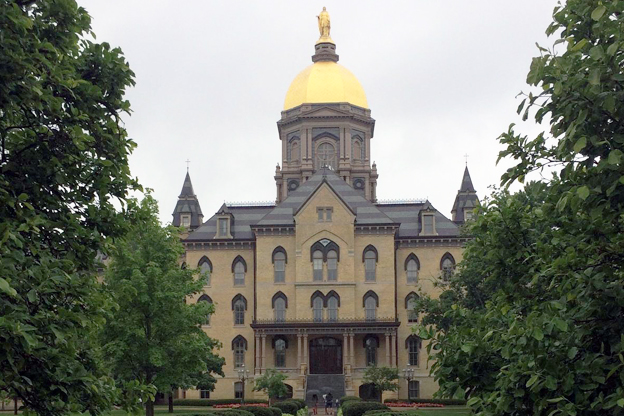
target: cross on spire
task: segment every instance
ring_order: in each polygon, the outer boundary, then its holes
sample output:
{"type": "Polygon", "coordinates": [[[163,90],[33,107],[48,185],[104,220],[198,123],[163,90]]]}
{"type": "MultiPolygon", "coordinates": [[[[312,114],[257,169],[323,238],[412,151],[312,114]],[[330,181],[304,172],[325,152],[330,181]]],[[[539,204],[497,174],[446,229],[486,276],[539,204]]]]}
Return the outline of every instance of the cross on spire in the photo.
{"type": "Polygon", "coordinates": [[[188,159],[185,161],[187,165],[187,172],[189,172],[189,170],[190,160],[188,159]]]}
{"type": "Polygon", "coordinates": [[[467,165],[467,161],[469,156],[467,153],[464,155],[465,161],[466,167],[467,165]]]}

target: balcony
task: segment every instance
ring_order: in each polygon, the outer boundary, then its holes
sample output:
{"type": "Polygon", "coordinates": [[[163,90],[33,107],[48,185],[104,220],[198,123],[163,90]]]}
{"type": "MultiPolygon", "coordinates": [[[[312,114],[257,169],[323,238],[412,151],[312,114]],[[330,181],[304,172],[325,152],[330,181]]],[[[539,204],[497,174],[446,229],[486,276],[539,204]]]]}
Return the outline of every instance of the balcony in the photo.
{"type": "Polygon", "coordinates": [[[400,323],[395,317],[377,317],[374,319],[369,319],[362,317],[340,317],[336,319],[331,319],[320,320],[312,318],[295,318],[279,320],[273,318],[269,319],[256,319],[251,323],[251,327],[256,330],[261,330],[268,333],[296,333],[300,330],[304,329],[308,332],[339,332],[347,330],[354,332],[374,332],[386,329],[399,327],[400,323]]]}

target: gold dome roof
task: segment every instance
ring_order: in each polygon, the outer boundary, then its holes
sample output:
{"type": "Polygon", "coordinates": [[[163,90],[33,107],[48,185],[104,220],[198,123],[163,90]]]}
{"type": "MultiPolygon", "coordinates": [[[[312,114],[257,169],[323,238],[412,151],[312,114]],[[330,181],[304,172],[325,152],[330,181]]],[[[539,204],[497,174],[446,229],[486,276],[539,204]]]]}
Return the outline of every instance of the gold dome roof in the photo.
{"type": "Polygon", "coordinates": [[[335,62],[329,61],[319,61],[306,68],[295,77],[288,90],[284,104],[284,110],[291,109],[305,103],[332,103],[345,102],[368,109],[368,105],[365,93],[360,83],[357,79],[349,70],[335,62]]]}

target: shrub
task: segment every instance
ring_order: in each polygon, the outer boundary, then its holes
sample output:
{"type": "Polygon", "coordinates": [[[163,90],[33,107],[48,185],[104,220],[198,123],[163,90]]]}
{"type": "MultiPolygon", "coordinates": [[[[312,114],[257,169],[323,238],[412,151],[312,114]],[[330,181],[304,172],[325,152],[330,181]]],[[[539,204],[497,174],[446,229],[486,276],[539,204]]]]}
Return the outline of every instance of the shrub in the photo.
{"type": "Polygon", "coordinates": [[[286,401],[277,402],[272,405],[275,407],[281,409],[283,413],[287,413],[290,414],[295,415],[300,408],[301,408],[299,403],[294,401],[288,400],[284,400],[286,401]]]}
{"type": "Polygon", "coordinates": [[[220,411],[214,416],[254,416],[254,414],[248,411],[241,409],[230,409],[232,410],[220,411]]]}
{"type": "Polygon", "coordinates": [[[361,398],[354,396],[343,396],[343,397],[339,399],[340,408],[343,408],[344,405],[349,402],[361,402],[362,400],[361,398]]]}
{"type": "MultiPolygon", "coordinates": [[[[174,399],[173,402],[174,406],[212,406],[222,404],[240,404],[241,400],[239,399],[174,399]]],[[[268,400],[255,399],[253,400],[245,400],[245,404],[264,404],[268,403],[268,400]]]]}
{"type": "Polygon", "coordinates": [[[392,404],[393,403],[429,403],[447,405],[466,405],[466,400],[450,399],[427,399],[418,398],[414,399],[407,400],[401,399],[388,399],[384,400],[384,403],[392,404]]]}
{"type": "Polygon", "coordinates": [[[290,398],[292,399],[287,399],[286,401],[297,403],[298,407],[298,409],[302,409],[306,407],[307,405],[306,401],[302,399],[296,399],[290,398]]]}
{"type": "Polygon", "coordinates": [[[279,407],[273,406],[269,407],[268,406],[268,410],[270,410],[273,414],[273,416],[282,416],[282,411],[279,407]]]}
{"type": "Polygon", "coordinates": [[[384,410],[391,411],[386,405],[376,402],[365,402],[359,401],[351,400],[342,406],[344,416],[362,416],[366,411],[373,410],[384,410]]]}
{"type": "Polygon", "coordinates": [[[254,416],[274,416],[274,414],[272,410],[271,410],[267,407],[248,406],[244,405],[240,409],[253,413],[254,416]]]}

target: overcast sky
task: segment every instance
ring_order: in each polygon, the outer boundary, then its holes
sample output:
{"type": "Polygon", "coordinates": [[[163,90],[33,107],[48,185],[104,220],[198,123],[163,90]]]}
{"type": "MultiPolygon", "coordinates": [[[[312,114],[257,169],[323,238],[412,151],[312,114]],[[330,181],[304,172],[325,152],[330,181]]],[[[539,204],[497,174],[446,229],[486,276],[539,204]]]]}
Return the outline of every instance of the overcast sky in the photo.
{"type": "MultiPolygon", "coordinates": [[[[190,159],[190,174],[206,220],[225,202],[275,201],[274,171],[282,155],[276,126],[288,87],[295,76],[309,64],[319,35],[316,17],[325,5],[332,19],[331,37],[336,43],[341,64],[355,74],[364,88],[376,125],[370,153],[379,170],[378,199],[428,198],[436,208],[448,217],[461,180],[467,153],[469,171],[480,198],[486,195],[512,161],[495,164],[500,147],[497,138],[512,122],[521,123],[515,111],[520,101],[516,94],[527,89],[525,82],[531,58],[539,54],[535,42],[550,46],[555,39],[546,40],[544,33],[557,0],[345,1],[236,1],[78,0],[92,16],[92,25],[98,41],[121,47],[136,77],[136,86],[126,92],[134,113],[125,119],[128,133],[139,144],[130,160],[132,171],[145,187],[153,188],[163,222],[169,222],[186,173],[186,159],[190,159]]],[[[522,122],[521,130],[534,133],[538,127],[522,122]]]]}

